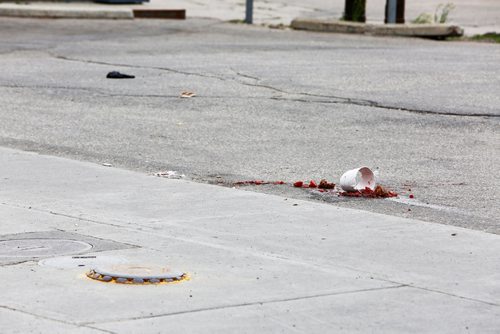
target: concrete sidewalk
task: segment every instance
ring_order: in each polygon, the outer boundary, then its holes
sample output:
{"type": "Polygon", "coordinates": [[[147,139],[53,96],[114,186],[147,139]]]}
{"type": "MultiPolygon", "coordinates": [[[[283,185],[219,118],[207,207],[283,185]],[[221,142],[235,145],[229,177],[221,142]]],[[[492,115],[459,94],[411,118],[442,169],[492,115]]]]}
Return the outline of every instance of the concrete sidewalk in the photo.
{"type": "Polygon", "coordinates": [[[136,18],[185,19],[185,10],[180,7],[173,7],[170,3],[158,0],[153,3],[147,3],[143,5],[133,4],[114,5],[89,2],[54,2],[14,3],[0,3],[0,17],[42,18],[57,19],[93,19],[130,20],[136,18]]]}
{"type": "Polygon", "coordinates": [[[0,149],[0,282],[3,288],[0,300],[0,332],[80,333],[147,333],[184,331],[189,333],[366,332],[389,333],[498,333],[500,326],[500,236],[464,229],[273,196],[177,180],[169,180],[118,169],[8,149],[0,149]],[[96,256],[95,261],[163,264],[190,274],[192,280],[173,285],[147,286],[123,285],[93,281],[84,276],[90,265],[56,259],[37,264],[40,259],[54,256],[75,255],[96,256]],[[35,245],[48,239],[57,242],[69,242],[92,245],[91,249],[71,250],[35,245]],[[11,245],[31,238],[32,247],[20,248],[11,245]]]}
{"type": "Polygon", "coordinates": [[[24,4],[0,3],[0,16],[7,17],[49,18],[82,19],[134,19],[132,8],[124,8],[108,6],[104,6],[91,3],[87,4],[81,3],[42,3],[24,4]]]}
{"type": "MultiPolygon", "coordinates": [[[[244,0],[213,0],[209,1],[189,0],[152,0],[142,5],[105,5],[88,2],[76,3],[56,3],[24,2],[20,4],[14,3],[0,3],[0,16],[20,16],[37,17],[49,14],[69,15],[68,11],[72,13],[80,13],[81,18],[104,18],[99,14],[94,15],[96,9],[106,11],[107,18],[121,19],[127,18],[123,11],[129,12],[133,9],[186,8],[189,17],[205,17],[214,18],[226,21],[231,20],[243,20],[245,13],[244,0]]],[[[337,20],[342,17],[345,1],[336,1],[310,0],[306,2],[299,0],[270,0],[268,1],[255,1],[254,10],[254,20],[256,24],[290,24],[293,19],[300,17],[337,20]]],[[[465,35],[472,35],[495,31],[500,31],[500,3],[495,0],[455,0],[456,9],[451,12],[449,19],[450,24],[465,27],[465,35]]],[[[444,1],[438,0],[406,1],[406,20],[408,24],[422,13],[434,14],[435,10],[444,1]]],[[[381,24],[384,18],[385,0],[373,0],[367,2],[367,16],[369,23],[381,24]]]]}

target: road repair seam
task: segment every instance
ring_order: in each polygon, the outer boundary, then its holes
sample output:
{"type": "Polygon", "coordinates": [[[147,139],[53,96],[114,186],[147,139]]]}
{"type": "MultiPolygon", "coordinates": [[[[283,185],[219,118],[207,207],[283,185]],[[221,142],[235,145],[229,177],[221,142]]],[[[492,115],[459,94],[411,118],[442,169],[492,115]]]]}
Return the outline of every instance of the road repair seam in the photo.
{"type": "MultiPolygon", "coordinates": [[[[382,109],[387,110],[404,111],[412,113],[448,116],[471,117],[499,118],[500,115],[485,113],[467,113],[445,112],[417,109],[411,109],[411,108],[382,105],[377,102],[363,99],[357,100],[349,98],[343,98],[331,96],[314,95],[306,93],[289,93],[267,85],[245,83],[236,81],[243,85],[262,88],[271,89],[284,94],[294,95],[314,96],[333,99],[331,100],[318,100],[295,98],[279,97],[275,96],[271,97],[254,97],[218,96],[207,96],[197,95],[198,98],[205,98],[218,99],[220,98],[244,100],[257,99],[261,100],[266,99],[281,101],[286,101],[306,103],[329,104],[338,104],[362,106],[382,109]],[[346,99],[346,101],[341,99],[346,99]]],[[[143,94],[116,94],[104,92],[100,90],[83,87],[55,86],[29,85],[6,85],[2,84],[0,88],[43,89],[70,90],[91,92],[106,97],[122,97],[145,98],[165,98],[178,99],[179,95],[143,94]]]]}
{"type": "MultiPolygon", "coordinates": [[[[102,90],[95,89],[84,87],[57,86],[30,85],[8,85],[0,84],[0,88],[25,89],[31,89],[60,90],[81,91],[90,92],[105,97],[125,97],[142,98],[140,97],[149,98],[172,98],[179,99],[179,95],[170,95],[148,94],[143,94],[139,95],[133,94],[116,94],[103,92],[102,90]]],[[[225,97],[213,97],[216,98],[227,98],[225,97]]]]}
{"type": "Polygon", "coordinates": [[[88,60],[76,58],[72,58],[60,55],[57,55],[49,52],[48,54],[54,58],[67,61],[77,62],[91,64],[111,66],[131,68],[158,70],[165,71],[177,74],[181,74],[191,76],[195,76],[207,78],[216,79],[222,81],[227,81],[227,79],[223,77],[209,74],[205,74],[201,73],[183,71],[165,67],[144,66],[140,65],[135,65],[116,63],[112,63],[100,61],[88,60]]]}
{"type": "MultiPolygon", "coordinates": [[[[363,106],[388,110],[403,111],[412,113],[423,114],[437,115],[448,116],[471,117],[481,117],[496,118],[500,117],[500,115],[493,114],[487,113],[467,113],[445,112],[435,111],[431,110],[415,109],[403,107],[399,107],[386,105],[381,104],[375,101],[361,100],[359,101],[351,99],[348,101],[322,100],[313,100],[294,98],[276,97],[272,97],[269,99],[288,101],[307,103],[332,104],[339,104],[352,105],[363,106]],[[368,101],[369,103],[364,102],[368,101]]],[[[304,93],[298,93],[301,94],[308,95],[304,93]]],[[[330,97],[333,98],[339,98],[337,97],[330,97]]]]}
{"type": "MultiPolygon", "coordinates": [[[[178,99],[181,97],[178,95],[146,94],[125,94],[104,92],[102,89],[94,89],[86,87],[55,86],[33,85],[0,84],[0,88],[24,89],[43,90],[58,90],[81,91],[89,92],[98,95],[105,97],[120,97],[143,98],[155,98],[174,99],[178,99]]],[[[246,100],[257,100],[270,99],[274,100],[277,98],[266,96],[205,96],[197,94],[197,99],[201,98],[206,99],[217,99],[246,100]]]]}
{"type": "Polygon", "coordinates": [[[350,294],[379,291],[384,290],[403,288],[408,286],[403,284],[394,286],[386,287],[371,288],[337,292],[333,292],[320,294],[289,298],[277,299],[265,301],[242,303],[220,306],[209,307],[183,311],[137,317],[128,318],[97,322],[85,322],[81,325],[92,325],[126,321],[141,320],[187,314],[204,312],[217,310],[230,309],[252,306],[272,304],[294,301],[299,301],[303,300],[350,294]]]}
{"type": "MultiPolygon", "coordinates": [[[[325,101],[303,100],[300,99],[296,102],[319,103],[334,103],[351,105],[366,106],[390,110],[401,111],[422,114],[433,114],[447,116],[472,117],[487,117],[498,118],[500,115],[488,113],[466,113],[446,112],[393,106],[370,100],[345,97],[330,95],[323,95],[300,92],[291,92],[269,85],[254,83],[243,82],[234,78],[229,78],[212,74],[183,71],[165,67],[161,67],[113,63],[101,61],[88,60],[63,56],[47,52],[51,57],[67,61],[79,62],[92,64],[133,68],[139,68],[165,71],[178,74],[214,79],[225,82],[231,81],[246,86],[266,89],[288,95],[298,95],[318,97],[333,99],[338,101],[325,101]]],[[[242,75],[233,69],[238,77],[250,78],[256,81],[262,80],[248,75],[242,75]]],[[[278,100],[289,100],[286,98],[272,98],[278,100]]]]}
{"type": "MultiPolygon", "coordinates": [[[[102,92],[102,91],[90,88],[82,87],[78,87],[58,86],[54,86],[32,85],[22,85],[10,84],[12,85],[4,84],[0,84],[0,88],[24,89],[44,89],[51,90],[49,89],[60,90],[69,90],[84,91],[93,93],[107,97],[113,96],[102,92]]],[[[122,95],[118,95],[116,96],[120,96],[122,95]]]]}
{"type": "MultiPolygon", "coordinates": [[[[153,234],[157,237],[190,243],[229,251],[252,256],[259,257],[270,260],[279,260],[290,264],[308,267],[328,273],[336,273],[334,268],[329,268],[325,265],[316,264],[312,262],[299,261],[290,259],[278,254],[250,251],[229,246],[220,245],[207,242],[193,240],[181,237],[175,237],[162,235],[158,235],[156,231],[148,231],[149,227],[145,226],[139,228],[133,228],[134,224],[119,220],[123,225],[114,224],[96,220],[73,216],[68,214],[37,208],[30,206],[30,209],[24,206],[14,204],[0,203],[3,205],[29,210],[35,210],[38,212],[60,216],[81,221],[85,221],[96,224],[115,227],[119,229],[125,229],[132,232],[149,234],[153,234]]],[[[500,306],[499,304],[479,299],[472,298],[433,289],[387,279],[378,277],[381,274],[366,271],[344,265],[334,264],[335,267],[346,269],[358,273],[372,275],[370,278],[379,281],[423,290],[431,292],[438,293],[457,298],[485,304],[491,306],[500,306]]],[[[145,247],[134,245],[135,247],[151,249],[157,251],[162,251],[149,247],[145,247]]],[[[119,241],[122,243],[131,245],[130,243],[119,241]]],[[[61,231],[66,232],[64,229],[57,229],[61,231]]],[[[184,228],[190,228],[188,225],[184,228]]],[[[167,223],[163,223],[173,226],[167,223]]]]}

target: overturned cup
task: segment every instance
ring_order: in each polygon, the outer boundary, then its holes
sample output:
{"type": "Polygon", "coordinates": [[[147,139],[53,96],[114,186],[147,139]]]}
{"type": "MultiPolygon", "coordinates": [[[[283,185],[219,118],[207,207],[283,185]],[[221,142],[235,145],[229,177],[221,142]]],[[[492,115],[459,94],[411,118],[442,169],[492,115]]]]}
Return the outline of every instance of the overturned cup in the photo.
{"type": "Polygon", "coordinates": [[[360,167],[348,171],[343,174],[340,179],[340,185],[342,189],[348,192],[353,192],[363,190],[368,187],[372,190],[374,190],[376,186],[375,176],[371,169],[367,167],[360,167]]]}

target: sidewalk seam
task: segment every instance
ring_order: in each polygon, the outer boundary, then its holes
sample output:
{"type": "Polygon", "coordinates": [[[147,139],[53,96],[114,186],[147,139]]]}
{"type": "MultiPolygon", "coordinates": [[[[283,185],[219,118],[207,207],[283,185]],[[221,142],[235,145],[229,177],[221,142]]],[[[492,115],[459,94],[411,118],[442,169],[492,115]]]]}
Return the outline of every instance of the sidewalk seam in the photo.
{"type": "Polygon", "coordinates": [[[130,321],[150,319],[164,317],[180,315],[193,313],[197,313],[217,310],[230,309],[251,306],[273,304],[293,301],[297,301],[318,298],[341,295],[351,294],[384,290],[396,289],[408,286],[404,284],[394,286],[371,288],[339,292],[335,292],[313,295],[299,297],[279,299],[259,302],[252,302],[229,305],[210,307],[195,309],[191,310],[167,313],[140,317],[136,317],[106,321],[98,322],[85,322],[80,324],[85,325],[91,325],[102,324],[126,321],[130,321]]]}
{"type": "MultiPolygon", "coordinates": [[[[286,257],[281,254],[266,253],[261,251],[252,253],[246,250],[224,245],[214,244],[209,242],[192,240],[182,237],[176,237],[161,235],[160,238],[174,240],[203,246],[221,250],[230,251],[274,261],[282,261],[291,264],[313,268],[328,273],[332,273],[334,269],[328,269],[323,265],[312,263],[306,263],[303,261],[293,260],[286,257]]],[[[13,204],[2,202],[2,205],[14,207],[29,210],[33,210],[42,213],[65,217],[67,218],[90,222],[95,224],[114,227],[120,229],[126,229],[129,231],[157,235],[152,231],[142,228],[140,229],[134,228],[129,222],[118,220],[125,225],[121,225],[115,224],[82,217],[73,216],[68,214],[56,212],[52,210],[41,209],[31,206],[30,209],[13,204]]],[[[379,274],[350,267],[345,265],[333,264],[334,267],[342,268],[357,273],[372,275],[374,280],[394,284],[405,284],[405,283],[393,281],[386,279],[376,277],[374,276],[379,274]]],[[[138,246],[142,248],[146,248],[157,251],[162,251],[151,247],[146,247],[138,246]]],[[[66,232],[63,228],[58,230],[66,232]]]]}
{"type": "MultiPolygon", "coordinates": [[[[323,266],[312,263],[309,264],[302,261],[295,261],[287,258],[279,254],[270,254],[262,252],[254,253],[250,253],[245,250],[237,249],[228,246],[212,244],[207,242],[190,240],[182,237],[159,236],[162,238],[171,239],[188,243],[192,243],[208,247],[241,253],[276,261],[283,261],[292,264],[301,266],[310,267],[320,270],[322,270],[327,273],[331,273],[334,269],[327,269],[323,264],[323,266]]],[[[387,283],[394,284],[399,287],[404,286],[412,288],[446,295],[457,298],[480,303],[492,306],[500,307],[500,304],[473,298],[458,295],[447,292],[396,281],[388,279],[377,277],[381,273],[375,273],[347,266],[337,264],[333,264],[333,267],[343,268],[358,273],[367,274],[372,275],[374,280],[376,280],[387,283]]],[[[99,225],[110,226],[121,229],[126,229],[141,233],[151,233],[153,232],[143,229],[136,229],[130,226],[128,222],[123,222],[125,225],[114,224],[96,220],[73,216],[68,214],[60,213],[50,210],[39,209],[31,206],[31,209],[18,205],[8,204],[2,201],[1,205],[9,206],[28,210],[34,210],[41,213],[50,214],[58,216],[62,216],[67,218],[94,223],[99,225]]],[[[162,251],[157,249],[149,247],[145,247],[134,245],[135,247],[146,248],[158,251],[162,251]]],[[[59,230],[65,232],[64,228],[59,230]]],[[[380,290],[385,288],[376,288],[380,290]]]]}
{"type": "Polygon", "coordinates": [[[0,309],[5,309],[11,311],[29,315],[34,317],[38,319],[42,319],[46,320],[60,323],[68,325],[75,327],[82,327],[94,329],[100,331],[104,333],[116,334],[116,333],[103,329],[97,328],[93,328],[84,324],[82,324],[74,323],[62,320],[41,315],[24,310],[18,309],[10,306],[4,305],[0,305],[0,309]]]}
{"type": "Polygon", "coordinates": [[[462,296],[446,292],[429,288],[421,287],[410,284],[407,284],[408,287],[425,291],[441,294],[456,298],[480,303],[492,306],[499,307],[500,307],[500,304],[492,302],[490,302],[478,299],[467,297],[462,296]]]}

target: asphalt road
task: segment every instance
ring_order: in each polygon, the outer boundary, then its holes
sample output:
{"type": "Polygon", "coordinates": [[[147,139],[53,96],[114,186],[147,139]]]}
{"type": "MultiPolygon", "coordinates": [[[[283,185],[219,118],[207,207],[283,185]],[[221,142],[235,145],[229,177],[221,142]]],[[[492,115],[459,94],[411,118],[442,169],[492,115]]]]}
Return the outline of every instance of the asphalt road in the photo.
{"type": "Polygon", "coordinates": [[[193,19],[181,22],[147,20],[124,21],[27,20],[2,18],[0,22],[0,145],[147,172],[175,170],[196,181],[232,186],[235,181],[258,179],[293,181],[325,178],[336,181],[345,170],[362,165],[380,169],[382,183],[399,192],[406,204],[386,200],[344,199],[286,186],[247,187],[251,190],[278,194],[282,196],[324,201],[337,205],[477,229],[498,234],[499,161],[500,47],[491,44],[307,33],[230,24],[208,19],[193,19]],[[112,69],[135,75],[134,80],[111,80],[104,77],[112,69]],[[195,91],[197,96],[190,99],[179,99],[180,91],[195,91]],[[412,200],[405,200],[410,193],[416,197],[412,200]]]}

